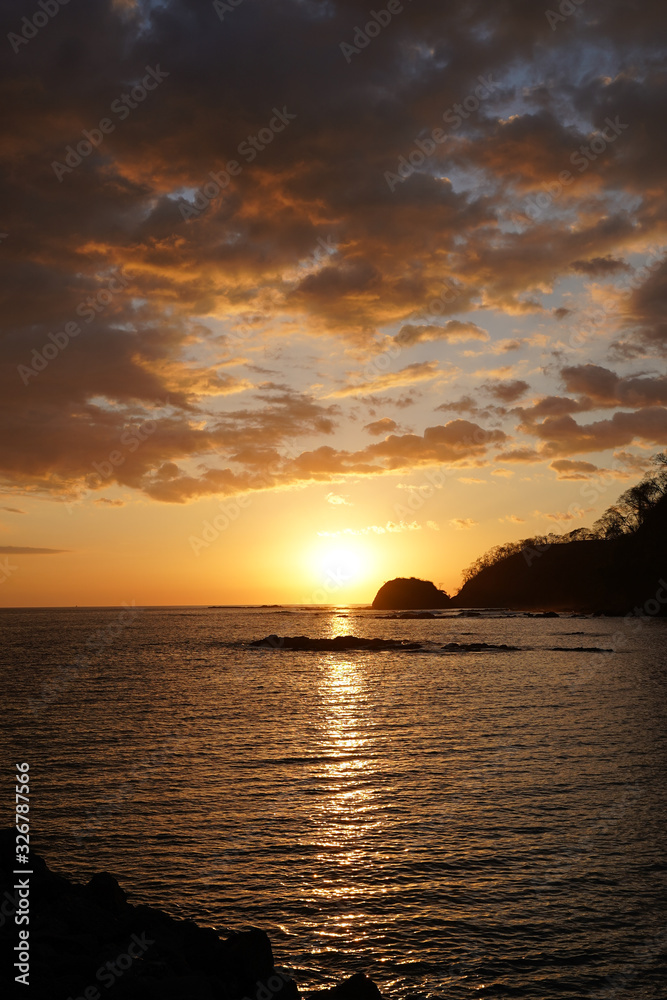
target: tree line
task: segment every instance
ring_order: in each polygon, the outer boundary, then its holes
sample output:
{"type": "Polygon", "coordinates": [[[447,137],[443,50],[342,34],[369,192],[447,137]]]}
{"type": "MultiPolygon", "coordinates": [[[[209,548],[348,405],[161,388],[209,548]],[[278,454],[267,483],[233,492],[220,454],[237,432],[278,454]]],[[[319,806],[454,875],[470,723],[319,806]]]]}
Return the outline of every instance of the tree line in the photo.
{"type": "Polygon", "coordinates": [[[482,571],[514,555],[527,550],[540,550],[551,545],[590,540],[613,540],[636,533],[646,522],[659,503],[667,496],[667,453],[661,453],[654,456],[652,460],[654,467],[641,481],[621,494],[615,503],[607,509],[591,528],[579,528],[564,534],[553,533],[501,544],[490,549],[469,566],[463,573],[463,583],[467,583],[482,571]]]}

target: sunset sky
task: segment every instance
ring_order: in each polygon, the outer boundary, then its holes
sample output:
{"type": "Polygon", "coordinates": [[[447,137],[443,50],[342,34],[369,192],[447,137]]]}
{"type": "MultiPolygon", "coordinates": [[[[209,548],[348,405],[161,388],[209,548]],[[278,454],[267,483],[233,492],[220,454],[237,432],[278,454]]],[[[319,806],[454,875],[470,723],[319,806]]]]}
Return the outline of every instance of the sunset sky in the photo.
{"type": "Polygon", "coordinates": [[[417,575],[455,592],[463,569],[486,549],[503,541],[590,525],[667,443],[665,129],[665,5],[647,0],[639,19],[629,3],[568,0],[550,10],[530,0],[437,4],[419,0],[376,4],[309,0],[207,2],[7,0],[2,6],[2,194],[0,248],[3,289],[0,371],[0,606],[48,605],[366,602],[390,576],[417,575]]]}

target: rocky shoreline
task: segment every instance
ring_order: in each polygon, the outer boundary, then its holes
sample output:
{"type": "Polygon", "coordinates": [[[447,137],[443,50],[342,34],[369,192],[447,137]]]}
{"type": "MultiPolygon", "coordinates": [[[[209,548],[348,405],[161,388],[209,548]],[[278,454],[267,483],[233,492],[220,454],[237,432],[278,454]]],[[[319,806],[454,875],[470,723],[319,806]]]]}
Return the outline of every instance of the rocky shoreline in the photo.
{"type": "MultiPolygon", "coordinates": [[[[116,879],[110,873],[99,873],[81,885],[51,871],[42,857],[31,852],[28,866],[30,895],[29,926],[29,983],[24,995],[31,1000],[183,1000],[323,1000],[383,1000],[377,986],[363,974],[357,974],[332,988],[302,993],[289,971],[276,967],[270,940],[263,930],[255,928],[235,933],[224,939],[212,928],[201,927],[191,921],[175,919],[154,907],[130,904],[116,879]]],[[[0,831],[0,944],[9,984],[19,972],[13,967],[20,932],[14,918],[20,903],[16,884],[21,877],[14,874],[15,829],[0,831]]]]}

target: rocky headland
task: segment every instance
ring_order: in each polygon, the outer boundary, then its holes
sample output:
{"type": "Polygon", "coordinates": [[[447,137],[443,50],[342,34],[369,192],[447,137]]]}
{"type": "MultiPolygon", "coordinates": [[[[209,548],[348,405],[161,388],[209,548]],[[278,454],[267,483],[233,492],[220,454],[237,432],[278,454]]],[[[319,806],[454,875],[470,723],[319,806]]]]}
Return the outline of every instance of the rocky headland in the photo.
{"type": "Polygon", "coordinates": [[[451,606],[451,599],[444,591],[440,590],[431,582],[412,578],[396,578],[387,582],[378,590],[371,607],[376,610],[416,610],[445,608],[451,606]]]}
{"type": "Polygon", "coordinates": [[[566,534],[538,536],[500,545],[481,556],[465,573],[463,586],[451,599],[431,582],[413,578],[396,578],[385,583],[379,590],[372,605],[374,609],[389,611],[432,611],[437,608],[463,609],[498,608],[555,616],[557,612],[607,615],[666,616],[667,610],[667,452],[654,456],[655,470],[619,497],[591,528],[580,528],[566,534]]]}

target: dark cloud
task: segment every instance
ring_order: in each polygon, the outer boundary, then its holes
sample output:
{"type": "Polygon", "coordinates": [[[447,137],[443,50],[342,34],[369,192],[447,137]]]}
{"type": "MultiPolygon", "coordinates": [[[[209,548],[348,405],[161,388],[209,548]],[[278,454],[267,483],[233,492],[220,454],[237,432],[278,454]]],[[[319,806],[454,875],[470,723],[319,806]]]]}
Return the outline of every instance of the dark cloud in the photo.
{"type": "Polygon", "coordinates": [[[510,404],[522,397],[529,391],[530,387],[528,383],[522,380],[512,380],[508,381],[499,381],[491,383],[486,383],[483,387],[488,393],[501,402],[506,404],[510,404]]]}
{"type": "Polygon", "coordinates": [[[558,473],[558,479],[567,480],[585,480],[600,472],[599,468],[595,465],[589,462],[564,459],[554,460],[550,465],[550,468],[558,473]]]}
{"type": "MultiPolygon", "coordinates": [[[[634,290],[627,307],[626,324],[631,331],[632,340],[626,345],[626,353],[637,349],[637,344],[651,348],[664,356],[667,350],[667,261],[662,261],[657,268],[653,268],[649,276],[639,287],[634,290]]],[[[622,345],[616,344],[619,351],[622,345]]]]}
{"type": "Polygon", "coordinates": [[[540,425],[535,428],[534,433],[545,442],[543,452],[546,457],[559,457],[578,453],[602,451],[611,448],[627,446],[636,441],[641,441],[651,445],[667,443],[667,409],[662,407],[648,407],[634,412],[616,412],[611,418],[580,426],[571,416],[548,418],[540,425]]]}
{"type": "Polygon", "coordinates": [[[587,411],[594,407],[591,401],[585,398],[577,400],[571,398],[558,396],[547,396],[539,400],[532,406],[528,408],[517,408],[517,412],[521,418],[523,426],[529,428],[532,423],[542,417],[561,415],[587,411]]]}
{"type": "Polygon", "coordinates": [[[572,314],[572,310],[565,307],[558,307],[553,310],[553,314],[556,319],[560,321],[566,318],[567,316],[572,314]]]}
{"type": "Polygon", "coordinates": [[[578,260],[573,262],[570,266],[573,271],[586,276],[595,277],[613,275],[622,272],[627,272],[631,270],[630,266],[624,261],[607,256],[605,257],[596,257],[589,260],[578,260]]]}
{"type": "Polygon", "coordinates": [[[571,392],[578,392],[588,397],[598,405],[611,406],[616,405],[638,407],[667,404],[667,376],[631,376],[621,377],[611,370],[600,366],[589,364],[582,366],[565,367],[560,371],[565,388],[571,392]]]}

